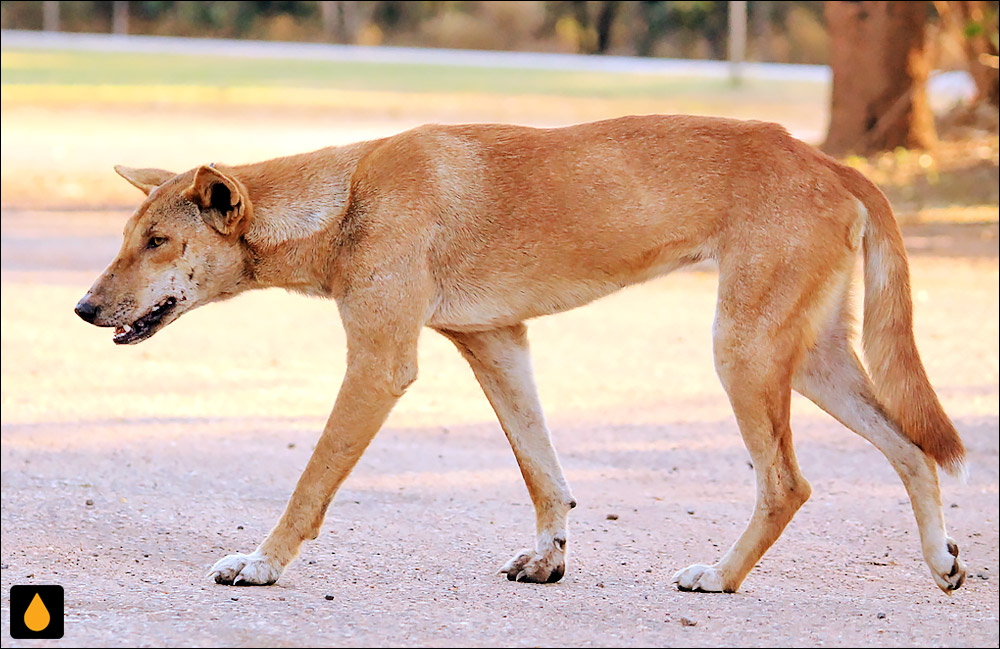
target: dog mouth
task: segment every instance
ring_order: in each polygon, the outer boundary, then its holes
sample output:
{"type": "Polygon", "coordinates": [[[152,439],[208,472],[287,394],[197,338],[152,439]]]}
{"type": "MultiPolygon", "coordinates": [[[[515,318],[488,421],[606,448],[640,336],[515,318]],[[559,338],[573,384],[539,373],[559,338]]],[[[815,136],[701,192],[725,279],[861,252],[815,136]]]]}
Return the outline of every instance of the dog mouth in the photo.
{"type": "Polygon", "coordinates": [[[173,297],[169,297],[132,323],[121,326],[116,326],[112,341],[118,345],[138,343],[152,336],[161,326],[165,317],[176,308],[177,300],[173,297]]]}

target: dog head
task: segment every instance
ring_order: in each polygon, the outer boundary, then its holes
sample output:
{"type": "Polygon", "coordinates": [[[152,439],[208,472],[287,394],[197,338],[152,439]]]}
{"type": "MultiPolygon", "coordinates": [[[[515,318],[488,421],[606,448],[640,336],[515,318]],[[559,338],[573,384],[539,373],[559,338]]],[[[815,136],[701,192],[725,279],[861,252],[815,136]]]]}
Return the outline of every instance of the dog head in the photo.
{"type": "Polygon", "coordinates": [[[134,169],[116,166],[115,171],[146,194],[147,198],[125,225],[123,244],[117,256],[77,305],[74,311],[84,320],[98,326],[115,328],[113,340],[116,344],[133,344],[145,340],[187,311],[202,305],[230,297],[249,287],[247,251],[242,241],[252,215],[252,206],[245,187],[238,179],[210,165],[180,174],[156,169],[134,169]]]}

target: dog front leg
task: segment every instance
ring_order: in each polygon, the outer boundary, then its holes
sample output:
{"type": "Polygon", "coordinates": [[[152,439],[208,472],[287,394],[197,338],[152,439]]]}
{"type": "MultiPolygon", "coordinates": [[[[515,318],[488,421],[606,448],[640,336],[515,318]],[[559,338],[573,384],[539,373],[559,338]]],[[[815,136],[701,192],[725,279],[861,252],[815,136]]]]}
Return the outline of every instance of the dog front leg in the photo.
{"type": "Polygon", "coordinates": [[[536,548],[523,550],[500,569],[511,580],[540,583],[556,582],[564,575],[567,540],[567,517],[569,510],[576,506],[552,444],[535,386],[524,324],[481,332],[440,331],[456,345],[469,364],[495,411],[514,452],[536,511],[536,548]]]}
{"type": "Polygon", "coordinates": [[[263,543],[251,554],[234,554],[219,560],[209,574],[220,584],[268,585],[275,582],[289,563],[296,557],[303,541],[315,539],[318,535],[327,509],[337,490],[353,468],[385,420],[400,395],[416,377],[415,339],[413,349],[392,358],[384,354],[358,353],[349,354],[348,369],[330,417],[310,459],[301,476],[282,516],[263,543]]]}

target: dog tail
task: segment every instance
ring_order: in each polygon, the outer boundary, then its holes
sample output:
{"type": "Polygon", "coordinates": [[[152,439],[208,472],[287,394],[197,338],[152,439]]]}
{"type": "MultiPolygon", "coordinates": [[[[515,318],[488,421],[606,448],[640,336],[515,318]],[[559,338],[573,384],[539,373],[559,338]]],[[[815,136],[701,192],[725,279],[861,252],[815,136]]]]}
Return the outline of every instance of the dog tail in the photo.
{"type": "Polygon", "coordinates": [[[864,285],[863,348],[877,397],[908,438],[951,475],[965,475],[965,449],[957,430],[945,412],[930,383],[916,346],[913,329],[913,307],[907,257],[900,230],[886,196],[859,171],[826,158],[845,186],[865,206],[867,217],[863,239],[864,261],[864,285]]]}

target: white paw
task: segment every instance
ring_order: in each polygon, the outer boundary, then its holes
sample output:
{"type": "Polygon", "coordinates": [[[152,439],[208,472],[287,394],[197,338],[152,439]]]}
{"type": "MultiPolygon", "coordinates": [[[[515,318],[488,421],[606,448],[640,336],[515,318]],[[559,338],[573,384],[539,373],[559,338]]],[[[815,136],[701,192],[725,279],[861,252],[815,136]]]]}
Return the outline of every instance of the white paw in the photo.
{"type": "Polygon", "coordinates": [[[565,552],[561,549],[554,548],[545,553],[540,553],[534,550],[525,549],[506,563],[500,570],[500,574],[505,574],[508,580],[513,581],[535,583],[553,583],[559,581],[565,573],[565,552]]]}
{"type": "Polygon", "coordinates": [[[701,564],[695,564],[676,573],[673,580],[680,590],[687,591],[712,592],[732,592],[732,589],[727,589],[721,572],[714,567],[701,564]]]}
{"type": "Polygon", "coordinates": [[[271,559],[257,552],[250,554],[236,554],[227,556],[215,563],[208,576],[212,578],[219,584],[244,585],[268,585],[274,583],[280,576],[282,568],[274,563],[271,559]]]}
{"type": "Polygon", "coordinates": [[[962,586],[966,578],[966,570],[962,561],[958,559],[959,550],[957,544],[948,537],[946,545],[927,560],[934,582],[946,593],[950,593],[962,586]]]}

